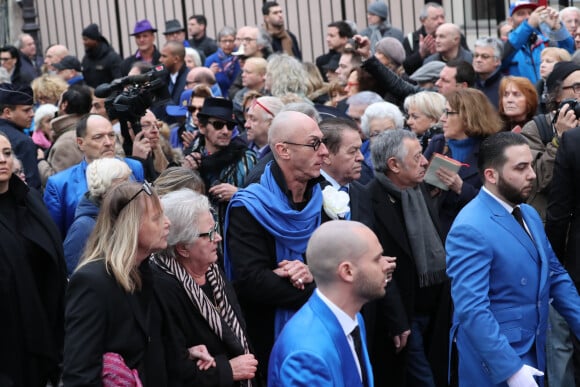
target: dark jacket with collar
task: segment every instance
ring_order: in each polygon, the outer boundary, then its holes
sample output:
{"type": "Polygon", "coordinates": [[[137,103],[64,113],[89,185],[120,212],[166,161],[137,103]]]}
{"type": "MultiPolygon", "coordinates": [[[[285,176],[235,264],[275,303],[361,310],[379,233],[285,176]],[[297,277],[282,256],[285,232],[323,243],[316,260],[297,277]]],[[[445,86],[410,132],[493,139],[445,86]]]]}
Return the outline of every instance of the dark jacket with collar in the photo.
{"type": "MultiPolygon", "coordinates": [[[[388,286],[383,302],[384,307],[377,309],[376,324],[374,332],[374,346],[370,353],[376,385],[405,385],[405,373],[407,365],[407,353],[406,349],[396,354],[392,337],[410,328],[411,320],[418,311],[431,316],[434,323],[430,334],[424,334],[425,346],[431,349],[427,354],[437,385],[447,385],[448,349],[448,334],[451,323],[451,302],[448,282],[419,289],[417,273],[402,211],[400,200],[396,200],[378,180],[374,179],[366,186],[374,215],[373,229],[383,248],[384,255],[397,257],[397,267],[393,275],[393,280],[388,286]]],[[[429,212],[423,221],[431,221],[437,227],[437,213],[423,184],[421,187],[429,212]]]]}
{"type": "Polygon", "coordinates": [[[499,86],[504,76],[499,66],[494,73],[488,78],[484,80],[480,79],[477,75],[475,85],[477,89],[481,90],[496,109],[497,111],[499,108],[499,86]]]}
{"type": "Polygon", "coordinates": [[[6,134],[11,144],[14,153],[22,163],[24,170],[25,170],[27,183],[32,187],[36,189],[41,189],[41,182],[37,162],[37,147],[32,140],[31,137],[23,133],[22,129],[18,127],[11,121],[0,118],[0,131],[6,134]]]}
{"type": "MultiPolygon", "coordinates": [[[[120,66],[121,68],[121,75],[126,76],[129,72],[133,64],[142,60],[142,56],[138,56],[139,52],[135,53],[135,54],[128,57],[123,60],[120,66]]],[[[155,45],[154,47],[154,51],[152,56],[152,60],[151,64],[156,65],[160,63],[160,52],[155,45]]]]}
{"type": "Polygon", "coordinates": [[[103,83],[109,83],[113,80],[121,77],[121,67],[120,67],[122,60],[118,53],[116,53],[106,40],[103,39],[94,49],[88,50],[86,51],[82,61],[83,76],[87,85],[95,88],[103,83]]]}
{"type": "Polygon", "coordinates": [[[0,386],[45,386],[49,379],[58,380],[64,334],[64,296],[66,284],[66,276],[61,239],[57,229],[46,209],[38,192],[25,185],[15,174],[9,180],[9,192],[0,196],[0,317],[0,386]]]}

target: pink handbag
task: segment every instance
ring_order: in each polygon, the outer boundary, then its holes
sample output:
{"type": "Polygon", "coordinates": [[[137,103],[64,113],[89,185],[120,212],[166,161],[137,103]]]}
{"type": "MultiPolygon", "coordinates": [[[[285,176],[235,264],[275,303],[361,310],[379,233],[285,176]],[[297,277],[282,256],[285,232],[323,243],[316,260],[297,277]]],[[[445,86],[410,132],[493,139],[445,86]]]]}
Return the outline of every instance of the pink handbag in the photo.
{"type": "Polygon", "coordinates": [[[122,356],[116,353],[108,352],[103,355],[102,381],[104,387],[143,387],[136,369],[132,370],[127,367],[122,356]]]}

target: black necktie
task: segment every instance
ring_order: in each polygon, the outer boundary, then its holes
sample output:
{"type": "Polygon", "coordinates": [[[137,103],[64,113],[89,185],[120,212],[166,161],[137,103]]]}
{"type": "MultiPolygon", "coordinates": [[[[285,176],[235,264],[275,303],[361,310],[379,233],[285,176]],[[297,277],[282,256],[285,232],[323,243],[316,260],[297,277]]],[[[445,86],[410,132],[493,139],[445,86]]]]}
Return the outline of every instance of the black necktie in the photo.
{"type": "Polygon", "coordinates": [[[355,349],[359,363],[361,371],[363,387],[368,385],[367,379],[366,370],[363,354],[362,343],[361,339],[359,326],[358,325],[351,331],[351,336],[353,340],[355,349]]]}
{"type": "Polygon", "coordinates": [[[531,237],[526,228],[524,222],[520,207],[514,207],[513,211],[512,209],[512,214],[516,220],[521,226],[523,228],[527,235],[531,237]]]}

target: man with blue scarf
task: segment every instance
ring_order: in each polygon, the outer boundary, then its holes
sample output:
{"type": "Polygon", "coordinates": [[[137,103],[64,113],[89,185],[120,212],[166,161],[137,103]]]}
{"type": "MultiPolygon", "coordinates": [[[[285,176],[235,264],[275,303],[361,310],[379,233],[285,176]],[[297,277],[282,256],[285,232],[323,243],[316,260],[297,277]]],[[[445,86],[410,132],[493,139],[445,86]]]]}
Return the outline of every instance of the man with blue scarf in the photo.
{"type": "Polygon", "coordinates": [[[238,191],[232,198],[226,214],[225,225],[224,258],[226,274],[233,283],[246,318],[248,335],[254,347],[262,371],[266,371],[268,360],[275,338],[285,323],[310,297],[315,287],[312,275],[305,262],[304,255],[309,238],[321,222],[322,194],[319,186],[321,165],[328,152],[322,141],[323,135],[315,121],[301,112],[287,111],[279,114],[273,119],[268,135],[268,141],[275,160],[267,165],[259,183],[238,191]]]}

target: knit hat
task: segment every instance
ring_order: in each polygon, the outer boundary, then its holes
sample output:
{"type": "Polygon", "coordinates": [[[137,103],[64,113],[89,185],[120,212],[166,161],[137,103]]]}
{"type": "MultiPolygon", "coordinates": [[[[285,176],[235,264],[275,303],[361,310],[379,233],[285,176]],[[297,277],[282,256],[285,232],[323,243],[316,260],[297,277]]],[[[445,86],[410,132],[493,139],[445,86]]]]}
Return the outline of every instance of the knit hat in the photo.
{"type": "Polygon", "coordinates": [[[381,19],[385,19],[385,21],[388,17],[388,8],[386,4],[382,1],[376,1],[368,6],[367,13],[368,13],[379,16],[381,19]]]}
{"type": "Polygon", "coordinates": [[[548,93],[552,93],[558,85],[572,73],[576,71],[580,71],[580,66],[574,62],[568,61],[561,62],[557,62],[554,66],[552,71],[548,77],[546,81],[546,88],[548,93]]]}
{"type": "Polygon", "coordinates": [[[409,78],[414,81],[419,83],[437,80],[441,71],[445,65],[445,63],[440,61],[431,61],[422,66],[413,73],[409,78]]]}
{"type": "Polygon", "coordinates": [[[380,53],[396,62],[396,64],[401,65],[405,59],[406,56],[404,48],[400,41],[392,37],[386,37],[379,40],[375,45],[375,52],[380,53]]]}
{"type": "Polygon", "coordinates": [[[83,28],[82,35],[84,37],[86,37],[93,40],[100,40],[102,37],[98,25],[94,23],[92,23],[84,29],[83,28]]]}

